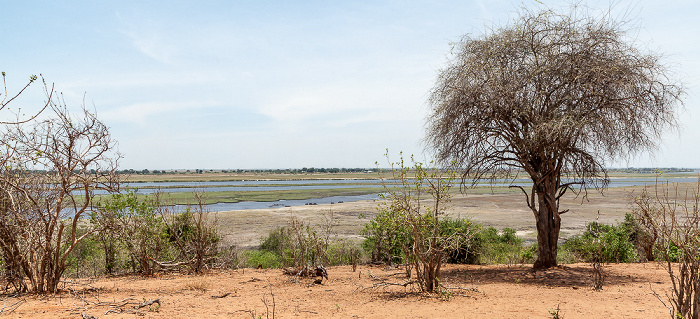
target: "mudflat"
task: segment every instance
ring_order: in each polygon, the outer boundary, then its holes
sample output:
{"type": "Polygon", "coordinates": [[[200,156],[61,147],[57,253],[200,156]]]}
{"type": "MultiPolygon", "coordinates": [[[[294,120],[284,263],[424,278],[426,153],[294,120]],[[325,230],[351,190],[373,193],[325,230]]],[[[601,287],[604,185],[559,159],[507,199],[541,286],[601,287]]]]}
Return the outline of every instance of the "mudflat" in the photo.
{"type": "MultiPolygon", "coordinates": [[[[318,205],[312,205],[263,209],[231,211],[214,213],[225,242],[244,248],[259,246],[261,239],[276,227],[285,226],[293,215],[313,225],[322,225],[331,220],[338,237],[360,239],[360,231],[368,221],[377,214],[377,209],[381,201],[377,200],[318,205]]],[[[527,207],[524,194],[519,189],[496,188],[456,194],[447,205],[447,216],[455,218],[468,218],[478,223],[500,229],[507,227],[514,229],[520,237],[530,242],[536,241],[535,221],[532,211],[527,207]]],[[[570,194],[563,197],[560,205],[562,210],[569,209],[562,217],[561,239],[565,239],[582,233],[590,222],[597,221],[608,224],[616,224],[624,220],[624,215],[632,210],[631,199],[642,191],[642,187],[620,187],[608,189],[602,194],[593,190],[578,196],[570,194]]]]}

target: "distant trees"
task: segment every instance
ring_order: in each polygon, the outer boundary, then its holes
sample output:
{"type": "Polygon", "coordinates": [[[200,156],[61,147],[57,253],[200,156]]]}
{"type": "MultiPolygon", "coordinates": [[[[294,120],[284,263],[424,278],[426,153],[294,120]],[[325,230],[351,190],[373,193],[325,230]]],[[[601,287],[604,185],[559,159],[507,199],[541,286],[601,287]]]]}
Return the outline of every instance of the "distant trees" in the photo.
{"type": "Polygon", "coordinates": [[[567,15],[550,10],[522,11],[512,24],[497,28],[478,37],[465,36],[456,46],[456,54],[439,75],[430,96],[431,113],[427,121],[427,144],[434,149],[442,163],[463,168],[463,177],[474,182],[480,179],[510,178],[524,171],[533,182],[531,189],[522,188],[528,206],[535,216],[538,239],[538,257],[534,268],[548,268],[556,265],[557,245],[561,223],[560,215],[569,211],[560,209],[559,200],[567,191],[589,187],[605,188],[608,182],[606,162],[653,149],[663,133],[677,126],[677,110],[684,92],[682,85],[674,79],[658,54],[644,51],[635,46],[621,22],[611,20],[609,16],[595,17],[574,7],[567,15]]]}

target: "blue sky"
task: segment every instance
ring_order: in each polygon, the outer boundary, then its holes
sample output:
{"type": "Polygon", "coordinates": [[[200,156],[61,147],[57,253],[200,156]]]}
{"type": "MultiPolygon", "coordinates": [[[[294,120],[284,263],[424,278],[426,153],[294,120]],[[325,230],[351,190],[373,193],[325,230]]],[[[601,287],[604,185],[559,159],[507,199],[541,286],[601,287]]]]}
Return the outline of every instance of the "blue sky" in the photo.
{"type": "MultiPolygon", "coordinates": [[[[450,43],[467,33],[481,34],[487,25],[507,23],[521,4],[532,9],[542,5],[537,1],[179,1],[0,1],[1,69],[7,73],[8,91],[16,91],[31,74],[41,74],[63,94],[68,105],[78,108],[83,100],[108,125],[124,156],[120,167],[139,169],[354,167],[374,167],[375,160],[383,163],[385,150],[424,157],[422,142],[427,107],[426,100],[437,73],[449,57],[450,43]]],[[[700,167],[700,135],[698,95],[700,80],[700,1],[618,1],[613,9],[618,15],[625,11],[633,19],[639,45],[666,54],[666,63],[676,70],[688,88],[681,133],[669,134],[654,157],[645,154],[614,166],[657,166],[700,167]]],[[[43,95],[37,84],[12,106],[30,109],[43,95]]],[[[605,10],[610,2],[589,1],[587,5],[605,10]]],[[[556,7],[559,1],[541,1],[556,7]]]]}

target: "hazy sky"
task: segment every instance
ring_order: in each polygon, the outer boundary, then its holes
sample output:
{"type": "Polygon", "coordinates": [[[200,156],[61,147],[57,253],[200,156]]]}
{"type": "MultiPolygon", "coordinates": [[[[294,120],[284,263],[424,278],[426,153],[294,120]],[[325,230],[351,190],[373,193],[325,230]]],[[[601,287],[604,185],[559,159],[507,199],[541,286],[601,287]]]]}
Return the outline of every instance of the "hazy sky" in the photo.
{"type": "MultiPolygon", "coordinates": [[[[375,160],[382,163],[385,150],[424,157],[422,144],[427,94],[450,53],[450,42],[457,41],[464,33],[480,34],[486,25],[507,23],[521,4],[532,9],[542,5],[537,1],[214,1],[22,1],[0,0],[0,70],[6,72],[9,92],[18,90],[32,74],[41,74],[61,92],[69,105],[77,108],[84,100],[110,128],[124,156],[121,167],[139,169],[355,167],[374,167],[375,160]]],[[[700,1],[617,1],[614,12],[626,12],[634,19],[640,45],[666,54],[666,62],[678,72],[688,89],[681,134],[669,134],[654,158],[645,155],[613,166],[657,166],[700,167],[700,114],[698,95],[700,83],[700,1]]],[[[26,108],[43,94],[38,84],[12,106],[26,108]]],[[[604,9],[610,6],[608,1],[588,1],[589,6],[604,9]]],[[[560,2],[542,1],[555,7],[560,2]]]]}

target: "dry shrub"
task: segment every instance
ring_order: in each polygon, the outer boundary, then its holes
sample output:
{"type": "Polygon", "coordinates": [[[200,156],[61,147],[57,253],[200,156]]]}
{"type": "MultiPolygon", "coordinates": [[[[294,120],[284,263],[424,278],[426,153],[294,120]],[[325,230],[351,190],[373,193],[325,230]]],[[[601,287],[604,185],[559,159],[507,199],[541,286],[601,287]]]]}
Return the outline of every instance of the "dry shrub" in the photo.
{"type": "Polygon", "coordinates": [[[96,190],[116,191],[120,179],[115,173],[119,156],[116,152],[116,144],[111,138],[107,127],[85,108],[78,116],[70,113],[64,101],[47,96],[49,105],[54,114],[50,119],[30,123],[26,126],[20,125],[9,126],[0,136],[0,170],[0,249],[7,279],[17,291],[31,291],[36,293],[55,292],[70,264],[68,259],[81,242],[99,229],[95,227],[79,227],[84,219],[96,210],[92,206],[96,190]]]}
{"type": "Polygon", "coordinates": [[[669,304],[663,301],[661,297],[656,295],[670,310],[671,318],[698,318],[700,314],[700,241],[700,181],[692,188],[682,189],[682,185],[670,183],[656,183],[652,188],[646,187],[640,195],[634,198],[634,214],[645,232],[659,237],[654,243],[654,249],[659,260],[665,267],[671,280],[672,288],[666,296],[669,304]]]}

